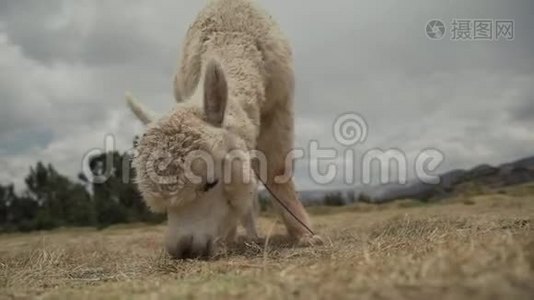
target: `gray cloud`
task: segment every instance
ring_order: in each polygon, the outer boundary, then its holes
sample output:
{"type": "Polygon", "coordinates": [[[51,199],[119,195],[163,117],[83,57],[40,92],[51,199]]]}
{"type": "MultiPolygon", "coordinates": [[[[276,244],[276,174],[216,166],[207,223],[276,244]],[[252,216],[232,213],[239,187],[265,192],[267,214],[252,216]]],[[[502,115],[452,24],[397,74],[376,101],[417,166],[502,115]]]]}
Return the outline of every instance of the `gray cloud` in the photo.
{"type": "Polygon", "coordinates": [[[512,102],[509,113],[509,117],[511,121],[515,121],[527,123],[534,123],[534,87],[528,87],[527,92],[519,94],[517,100],[512,102]]]}
{"type": "MultiPolygon", "coordinates": [[[[296,107],[297,119],[297,146],[305,146],[312,140],[318,140],[322,146],[344,150],[332,137],[332,125],[337,116],[353,110],[364,116],[369,125],[369,137],[365,144],[354,147],[359,154],[373,147],[402,149],[410,158],[429,146],[441,150],[447,158],[441,170],[471,166],[484,162],[494,163],[533,154],[534,99],[531,85],[534,80],[534,36],[530,31],[534,26],[534,3],[529,0],[426,1],[418,0],[414,2],[337,0],[333,1],[260,1],[276,18],[291,41],[294,48],[297,77],[296,107]],[[440,41],[428,40],[424,31],[426,23],[435,18],[443,20],[449,27],[453,18],[514,19],[516,35],[514,41],[459,42],[446,38],[440,41]]],[[[22,0],[0,2],[0,170],[0,181],[21,181],[29,166],[38,160],[50,161],[73,177],[80,168],[81,156],[93,147],[101,147],[106,133],[117,137],[118,146],[125,150],[142,127],[128,112],[123,101],[123,93],[129,90],[158,112],[166,112],[172,105],[171,80],[180,50],[180,44],[189,24],[203,5],[202,1],[163,0],[133,4],[129,1],[111,1],[22,0]]],[[[306,162],[298,162],[298,181],[303,188],[313,186],[306,170],[306,162]]]]}
{"type": "Polygon", "coordinates": [[[532,98],[532,99],[525,103],[523,107],[519,108],[519,109],[516,114],[517,119],[525,121],[528,121],[533,122],[534,120],[534,98],[532,98]]]}

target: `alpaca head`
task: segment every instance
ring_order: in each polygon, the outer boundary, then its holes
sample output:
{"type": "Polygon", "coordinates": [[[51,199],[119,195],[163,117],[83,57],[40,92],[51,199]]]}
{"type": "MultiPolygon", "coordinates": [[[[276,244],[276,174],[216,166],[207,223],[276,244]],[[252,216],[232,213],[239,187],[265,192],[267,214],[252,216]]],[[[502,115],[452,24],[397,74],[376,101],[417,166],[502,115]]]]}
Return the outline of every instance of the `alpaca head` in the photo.
{"type": "Polygon", "coordinates": [[[138,186],[145,200],[152,210],[168,213],[168,226],[166,240],[166,249],[174,258],[192,258],[209,256],[217,242],[230,236],[241,218],[249,210],[256,187],[256,183],[252,169],[246,143],[242,138],[223,127],[228,94],[225,76],[218,64],[213,62],[206,67],[203,83],[203,107],[181,104],[172,113],[158,121],[151,124],[139,142],[134,164],[138,186]]]}

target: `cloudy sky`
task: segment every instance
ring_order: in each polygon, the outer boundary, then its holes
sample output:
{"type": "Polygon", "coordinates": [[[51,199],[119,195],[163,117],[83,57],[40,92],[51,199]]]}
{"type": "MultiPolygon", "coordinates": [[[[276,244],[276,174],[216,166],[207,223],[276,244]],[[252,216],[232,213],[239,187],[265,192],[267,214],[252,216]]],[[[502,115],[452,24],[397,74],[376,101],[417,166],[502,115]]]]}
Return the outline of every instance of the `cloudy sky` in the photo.
{"type": "MultiPolygon", "coordinates": [[[[410,1],[338,0],[329,1],[291,0],[260,1],[277,20],[290,39],[294,49],[297,79],[296,105],[297,145],[304,148],[314,139],[323,147],[344,148],[333,139],[332,128],[336,117],[352,111],[364,117],[368,125],[368,139],[353,147],[359,155],[372,148],[403,150],[410,161],[426,148],[439,149],[446,158],[439,171],[469,167],[482,163],[500,163],[534,154],[534,2],[530,0],[410,1]],[[514,19],[514,41],[452,41],[452,19],[514,19]],[[426,23],[433,19],[443,20],[447,30],[442,40],[430,40],[425,34],[426,23]]],[[[0,0],[0,183],[16,182],[19,187],[30,166],[39,160],[52,163],[61,171],[73,177],[80,171],[83,154],[93,149],[103,147],[105,135],[112,134],[119,150],[128,150],[135,134],[142,132],[142,127],[124,105],[123,94],[129,90],[155,111],[163,113],[173,107],[171,79],[180,53],[182,37],[204,1],[167,0],[146,1],[50,0],[0,0]]],[[[307,161],[299,161],[296,180],[301,188],[315,187],[307,172],[307,161]]],[[[339,157],[335,162],[342,168],[344,162],[339,157]]]]}

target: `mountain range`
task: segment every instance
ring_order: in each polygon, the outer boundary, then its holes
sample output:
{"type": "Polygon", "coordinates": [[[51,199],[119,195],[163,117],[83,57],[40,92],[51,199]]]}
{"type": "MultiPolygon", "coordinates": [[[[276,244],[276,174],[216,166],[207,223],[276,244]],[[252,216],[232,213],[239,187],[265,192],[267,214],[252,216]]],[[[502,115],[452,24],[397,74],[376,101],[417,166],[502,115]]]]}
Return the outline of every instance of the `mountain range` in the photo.
{"type": "MultiPolygon", "coordinates": [[[[440,179],[438,184],[427,184],[419,181],[415,181],[407,184],[395,184],[361,187],[350,187],[334,189],[328,189],[306,190],[299,191],[300,198],[306,205],[318,204],[322,204],[327,195],[336,194],[340,194],[344,197],[346,202],[351,202],[350,196],[356,195],[356,199],[362,193],[368,196],[372,202],[380,203],[392,201],[400,199],[412,199],[424,201],[437,200],[450,197],[464,193],[469,189],[494,189],[534,181],[534,156],[530,156],[516,161],[495,166],[484,164],[467,170],[461,169],[454,170],[444,173],[439,176],[440,179]]],[[[264,190],[260,191],[260,196],[267,196],[267,192],[264,190]]]]}
{"type": "Polygon", "coordinates": [[[440,180],[438,184],[427,184],[419,182],[415,182],[408,185],[391,185],[382,187],[382,191],[372,198],[378,202],[385,202],[400,199],[412,199],[425,201],[432,200],[436,200],[453,196],[466,192],[466,190],[471,188],[482,189],[494,189],[534,181],[534,156],[496,166],[484,164],[469,170],[454,170],[440,175],[440,180]]]}

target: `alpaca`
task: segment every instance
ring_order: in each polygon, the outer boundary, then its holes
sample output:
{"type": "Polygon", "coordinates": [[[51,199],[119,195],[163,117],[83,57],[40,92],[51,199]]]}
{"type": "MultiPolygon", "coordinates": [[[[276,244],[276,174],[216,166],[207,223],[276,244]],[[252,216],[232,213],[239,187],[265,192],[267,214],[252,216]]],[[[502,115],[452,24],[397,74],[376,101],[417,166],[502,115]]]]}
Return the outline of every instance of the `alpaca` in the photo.
{"type": "MultiPolygon", "coordinates": [[[[261,174],[264,183],[276,194],[301,222],[310,227],[310,220],[296,193],[292,178],[291,152],[293,145],[294,124],[293,111],[293,92],[294,84],[291,49],[288,42],[270,16],[250,0],[217,0],[209,3],[200,13],[187,32],[181,62],[174,81],[174,94],[178,103],[172,112],[154,122],[135,101],[129,101],[132,109],[144,123],[148,123],[145,134],[140,138],[133,163],[136,170],[136,182],[148,206],[154,211],[167,213],[166,249],[173,258],[190,258],[209,257],[220,240],[233,240],[239,221],[243,219],[249,233],[255,234],[254,219],[251,215],[253,200],[256,196],[257,186],[255,174],[261,174]],[[236,159],[227,164],[229,156],[236,159]],[[255,159],[259,152],[262,159],[255,159]],[[229,174],[232,180],[226,180],[229,174]]],[[[278,207],[289,235],[301,245],[321,244],[321,238],[312,234],[289,213],[278,207]]]]}

